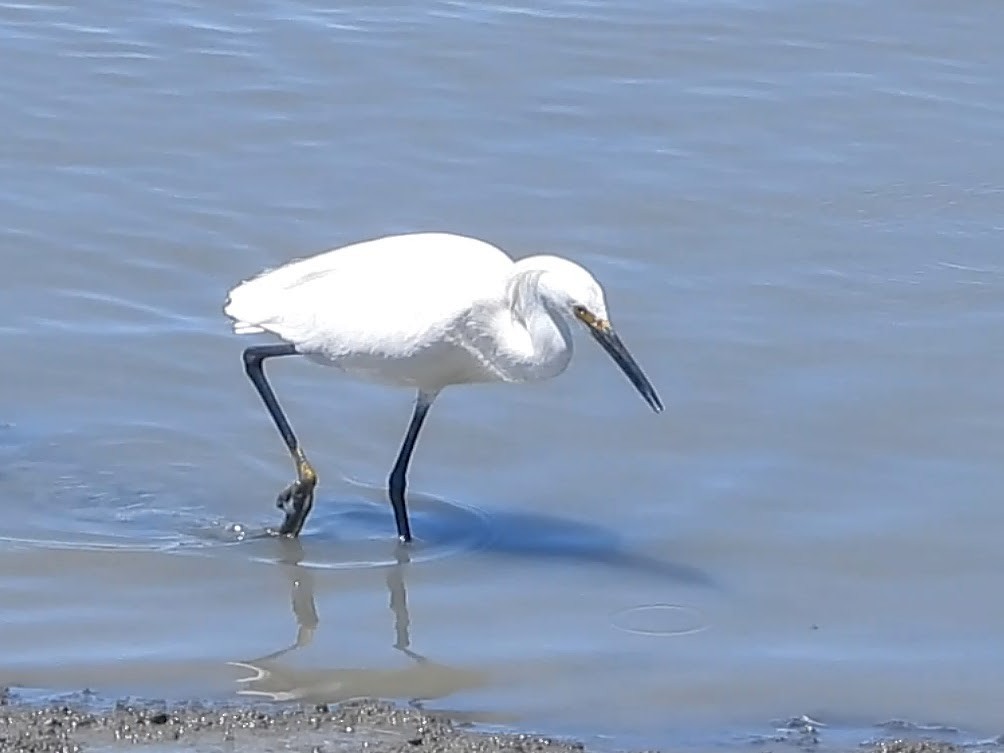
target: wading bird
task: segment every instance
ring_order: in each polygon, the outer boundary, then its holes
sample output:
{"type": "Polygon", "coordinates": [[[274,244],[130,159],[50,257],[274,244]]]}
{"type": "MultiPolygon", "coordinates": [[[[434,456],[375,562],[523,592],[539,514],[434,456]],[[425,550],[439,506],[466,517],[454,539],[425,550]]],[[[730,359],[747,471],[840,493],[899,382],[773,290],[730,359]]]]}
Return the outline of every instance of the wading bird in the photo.
{"type": "Polygon", "coordinates": [[[276,505],[286,513],[278,534],[298,537],[313,504],[317,475],[299,443],[265,375],[263,365],[267,358],[298,355],[364,380],[417,390],[417,396],[411,420],[389,478],[389,495],[400,541],[412,539],[405,499],[407,468],[428,410],[444,386],[469,383],[538,381],[555,377],[565,370],[574,351],[570,325],[580,322],[613,359],[655,412],[664,409],[657,393],[610,324],[602,288],[585,268],[561,257],[540,254],[515,261],[491,243],[462,235],[430,232],[387,236],[351,244],[269,270],[231,289],[223,309],[238,334],[267,333],[282,342],[249,346],[243,353],[245,369],[277,427],[294,462],[298,478],[280,493],[276,505]]]}

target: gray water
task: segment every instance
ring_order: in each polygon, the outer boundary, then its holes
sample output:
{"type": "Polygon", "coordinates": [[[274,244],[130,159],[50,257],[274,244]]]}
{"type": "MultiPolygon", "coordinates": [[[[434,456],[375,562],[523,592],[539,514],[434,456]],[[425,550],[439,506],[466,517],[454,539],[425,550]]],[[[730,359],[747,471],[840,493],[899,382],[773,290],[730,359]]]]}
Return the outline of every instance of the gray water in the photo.
{"type": "Polygon", "coordinates": [[[486,725],[574,735],[599,745],[740,745],[803,713],[824,722],[824,743],[883,735],[885,721],[953,726],[964,740],[1004,733],[1003,505],[1004,226],[1004,4],[939,0],[829,1],[546,0],[533,4],[375,2],[343,9],[313,1],[94,3],[0,2],[0,217],[2,381],[0,427],[0,683],[56,691],[330,700],[370,694],[422,703],[486,725]],[[245,536],[279,522],[273,497],[291,478],[289,459],[239,363],[249,339],[233,336],[220,309],[228,287],[267,266],[350,241],[420,228],[451,230],[489,239],[517,256],[552,251],[585,263],[605,285],[614,321],[668,406],[656,417],[587,337],[567,373],[546,385],[452,388],[433,408],[410,475],[417,542],[409,562],[399,562],[383,485],[410,411],[411,394],[348,381],[310,363],[276,362],[272,380],[321,476],[318,505],[299,546],[245,536]]]}

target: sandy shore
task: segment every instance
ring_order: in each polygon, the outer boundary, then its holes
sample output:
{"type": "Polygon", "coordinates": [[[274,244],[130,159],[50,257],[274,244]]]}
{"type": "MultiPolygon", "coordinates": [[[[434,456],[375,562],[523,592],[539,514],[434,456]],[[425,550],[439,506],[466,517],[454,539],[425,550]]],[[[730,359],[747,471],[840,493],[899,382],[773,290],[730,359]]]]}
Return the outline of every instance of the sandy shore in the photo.
{"type": "MultiPolygon", "coordinates": [[[[239,751],[250,753],[289,751],[308,753],[366,750],[375,753],[430,751],[437,753],[574,753],[588,750],[579,743],[520,734],[493,734],[473,731],[442,716],[378,701],[356,701],[333,706],[228,705],[191,703],[175,704],[111,701],[84,693],[71,702],[37,704],[21,700],[6,690],[0,694],[0,748],[1,752],[54,753],[94,750],[113,751],[153,745],[157,751],[239,751]]],[[[960,750],[950,744],[892,739],[863,750],[872,753],[950,753],[960,750]]],[[[790,740],[776,747],[792,749],[790,740]]],[[[771,750],[768,744],[756,750],[771,750]]],[[[796,748],[816,747],[811,743],[796,748]]]]}

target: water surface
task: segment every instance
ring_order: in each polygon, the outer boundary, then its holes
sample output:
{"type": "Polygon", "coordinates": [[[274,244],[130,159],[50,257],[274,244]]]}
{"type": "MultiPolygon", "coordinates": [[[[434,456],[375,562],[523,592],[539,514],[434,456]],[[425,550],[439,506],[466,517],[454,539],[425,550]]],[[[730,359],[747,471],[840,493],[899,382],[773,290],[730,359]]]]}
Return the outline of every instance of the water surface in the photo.
{"type": "Polygon", "coordinates": [[[958,727],[960,740],[999,735],[1004,663],[1001,581],[1004,268],[1001,258],[1004,7],[992,2],[601,1],[377,3],[339,10],[310,0],[221,4],[0,2],[0,33],[9,71],[0,81],[0,220],[4,272],[0,286],[0,492],[5,500],[0,557],[0,685],[226,698],[238,692],[329,701],[360,694],[414,700],[485,723],[575,735],[609,747],[740,744],[804,713],[825,723],[824,742],[878,735],[889,718],[958,727]],[[410,394],[345,381],[309,363],[275,363],[273,381],[322,478],[319,502],[298,550],[250,535],[278,522],[273,496],[290,479],[289,459],[240,366],[241,340],[219,312],[228,287],[267,266],[355,239],[414,229],[447,229],[493,240],[517,256],[553,251],[587,264],[604,283],[616,325],[660,391],[668,410],[655,417],[588,339],[565,376],[543,386],[456,388],[436,403],[413,465],[415,551],[400,563],[382,487],[410,411],[410,394]]]}

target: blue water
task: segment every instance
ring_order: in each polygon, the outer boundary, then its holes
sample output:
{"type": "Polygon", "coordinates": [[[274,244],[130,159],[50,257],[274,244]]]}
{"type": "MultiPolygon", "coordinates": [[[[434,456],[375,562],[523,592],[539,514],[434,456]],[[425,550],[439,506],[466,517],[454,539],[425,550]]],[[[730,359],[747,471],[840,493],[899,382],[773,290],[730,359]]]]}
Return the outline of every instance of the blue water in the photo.
{"type": "Polygon", "coordinates": [[[909,730],[967,742],[1001,735],[998,698],[1004,696],[1002,511],[1004,264],[1001,259],[1004,6],[989,2],[544,2],[527,6],[450,2],[338,8],[288,0],[242,4],[0,2],[0,36],[8,73],[0,79],[0,345],[0,492],[7,501],[0,533],[0,683],[29,688],[223,698],[249,690],[330,701],[352,692],[423,702],[493,725],[577,736],[603,748],[741,745],[800,734],[802,714],[818,721],[821,744],[837,746],[909,730]],[[543,386],[456,388],[435,405],[411,474],[418,544],[410,562],[398,564],[383,487],[409,413],[411,395],[342,380],[312,364],[278,363],[269,373],[321,477],[319,500],[298,553],[255,535],[278,522],[273,497],[291,479],[288,459],[239,363],[246,340],[232,335],[220,309],[229,287],[266,267],[352,240],[423,228],[483,236],[517,255],[559,252],[587,265],[603,283],[617,327],[668,405],[655,417],[587,337],[567,374],[543,386]],[[249,688],[246,665],[291,645],[316,611],[313,640],[271,660],[270,683],[249,688]]]}

